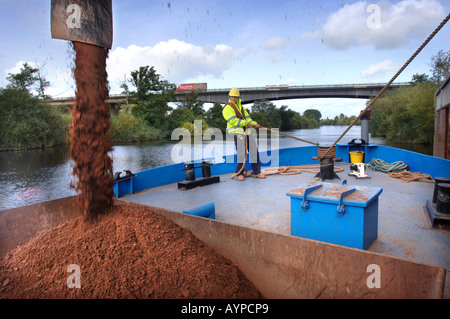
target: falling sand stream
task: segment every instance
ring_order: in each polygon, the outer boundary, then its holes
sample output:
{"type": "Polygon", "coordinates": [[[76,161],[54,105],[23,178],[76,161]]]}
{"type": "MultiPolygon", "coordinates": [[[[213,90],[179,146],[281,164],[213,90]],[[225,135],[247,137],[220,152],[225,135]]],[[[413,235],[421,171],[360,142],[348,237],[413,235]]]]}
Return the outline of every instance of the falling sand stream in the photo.
{"type": "Polygon", "coordinates": [[[98,215],[106,213],[112,206],[113,200],[113,180],[112,161],[108,154],[112,150],[112,146],[109,134],[110,118],[109,105],[104,101],[108,96],[108,88],[106,66],[106,60],[108,56],[108,49],[98,46],[73,41],[73,46],[76,53],[74,75],[76,83],[76,100],[72,112],[72,123],[70,131],[71,139],[70,155],[74,161],[73,173],[77,178],[75,187],[79,194],[78,201],[78,209],[80,214],[84,216],[85,220],[95,220],[98,215]]]}

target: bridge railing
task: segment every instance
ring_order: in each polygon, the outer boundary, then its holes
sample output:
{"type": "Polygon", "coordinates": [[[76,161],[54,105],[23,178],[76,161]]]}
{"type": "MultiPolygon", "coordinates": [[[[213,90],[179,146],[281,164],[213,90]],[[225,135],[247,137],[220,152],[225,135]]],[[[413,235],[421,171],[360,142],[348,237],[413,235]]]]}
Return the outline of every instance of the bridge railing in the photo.
{"type": "MultiPolygon", "coordinates": [[[[384,87],[387,83],[362,83],[360,84],[350,84],[312,85],[299,85],[291,86],[279,85],[278,89],[276,85],[272,85],[264,87],[255,87],[237,88],[241,91],[258,91],[281,90],[309,89],[316,88],[351,88],[378,87],[384,87]]],[[[198,93],[219,92],[227,92],[232,88],[225,88],[221,89],[209,89],[204,92],[200,92],[198,93]]],[[[412,84],[409,82],[399,82],[391,84],[391,86],[406,86],[412,84]]],[[[62,100],[67,100],[74,99],[74,97],[58,97],[54,98],[49,99],[55,101],[62,100]]],[[[108,98],[121,97],[127,97],[123,94],[110,94],[108,98]]],[[[184,94],[189,92],[177,92],[180,94],[184,94]]]]}
{"type": "MultiPolygon", "coordinates": [[[[67,100],[76,98],[72,96],[70,97],[56,97],[49,99],[52,100],[67,100]]],[[[109,94],[109,97],[107,98],[122,97],[126,97],[126,95],[124,94],[109,94]]]]}
{"type": "MultiPolygon", "coordinates": [[[[361,84],[337,84],[333,85],[333,84],[329,85],[325,84],[326,85],[297,85],[293,86],[289,85],[290,86],[279,85],[279,90],[300,89],[323,88],[355,88],[372,87],[376,86],[377,87],[384,87],[387,83],[363,83],[361,84]]],[[[238,88],[238,90],[243,91],[262,90],[273,89],[277,89],[277,85],[271,85],[264,87],[252,87],[238,88]]],[[[409,82],[399,82],[391,84],[391,86],[406,86],[412,84],[409,82]]],[[[228,91],[232,88],[227,88],[223,89],[208,89],[207,92],[215,92],[228,91]]]]}

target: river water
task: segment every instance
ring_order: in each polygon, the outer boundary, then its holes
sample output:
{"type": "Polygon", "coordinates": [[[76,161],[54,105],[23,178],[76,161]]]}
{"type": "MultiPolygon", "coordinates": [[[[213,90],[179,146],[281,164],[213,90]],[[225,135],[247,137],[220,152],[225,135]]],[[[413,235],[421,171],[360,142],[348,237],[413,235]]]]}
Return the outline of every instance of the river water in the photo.
{"type": "MultiPolygon", "coordinates": [[[[68,154],[69,146],[59,146],[54,148],[11,152],[0,152],[0,210],[71,196],[77,193],[69,185],[75,180],[71,173],[73,163],[68,154]]],[[[181,161],[186,158],[179,157],[179,149],[183,146],[189,145],[180,137],[179,139],[121,145],[115,145],[111,154],[114,172],[126,170],[136,172],[181,161]]],[[[316,129],[303,129],[284,133],[309,141],[317,142],[322,146],[331,146],[347,127],[341,126],[324,126],[316,129]]],[[[196,155],[200,154],[204,157],[212,157],[208,154],[234,154],[234,142],[217,139],[210,141],[206,141],[203,145],[198,143],[191,146],[191,156],[198,159],[196,155]]],[[[269,131],[266,138],[260,136],[258,149],[262,150],[272,147],[286,148],[312,145],[275,134],[271,136],[278,139],[270,141],[271,134],[269,131]]],[[[339,142],[344,144],[360,137],[360,126],[353,126],[339,142]]],[[[432,149],[413,145],[389,145],[431,155],[432,149]]],[[[370,144],[387,145],[384,139],[370,137],[370,144]]]]}

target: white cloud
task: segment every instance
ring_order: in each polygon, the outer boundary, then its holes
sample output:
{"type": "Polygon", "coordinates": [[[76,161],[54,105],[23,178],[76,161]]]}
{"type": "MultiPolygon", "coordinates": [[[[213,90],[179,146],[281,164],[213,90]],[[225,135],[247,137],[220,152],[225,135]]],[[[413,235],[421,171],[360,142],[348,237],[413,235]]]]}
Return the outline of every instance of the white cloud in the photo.
{"type": "Polygon", "coordinates": [[[286,81],[287,84],[291,85],[295,85],[297,81],[295,78],[291,77],[292,78],[288,78],[286,81]]]}
{"type": "Polygon", "coordinates": [[[394,4],[388,1],[382,0],[376,4],[372,4],[365,1],[360,1],[350,5],[345,5],[337,12],[331,14],[319,33],[325,46],[335,49],[344,50],[350,47],[368,44],[373,45],[376,49],[395,48],[405,43],[409,38],[422,37],[427,34],[432,27],[436,27],[446,14],[445,8],[436,0],[404,0],[394,4]],[[375,7],[376,10],[371,10],[375,7]]]}
{"type": "Polygon", "coordinates": [[[153,46],[140,47],[135,45],[131,45],[127,48],[118,47],[110,52],[107,66],[108,78],[111,88],[124,78],[124,74],[129,78],[130,72],[136,70],[141,66],[154,66],[157,72],[162,75],[165,79],[172,83],[180,83],[190,78],[194,78],[200,76],[220,78],[225,70],[229,69],[238,58],[243,54],[243,50],[238,50],[223,44],[219,44],[214,47],[202,47],[191,44],[176,39],[172,39],[167,41],[163,41],[153,46]]]}
{"type": "Polygon", "coordinates": [[[279,54],[271,54],[269,58],[269,61],[273,63],[279,62],[283,60],[283,56],[279,54]]]}
{"type": "Polygon", "coordinates": [[[391,60],[386,60],[379,63],[371,65],[361,73],[364,78],[375,78],[383,75],[387,72],[396,70],[397,68],[391,60]]]}
{"type": "Polygon", "coordinates": [[[264,49],[269,50],[282,49],[286,47],[286,41],[279,37],[273,37],[268,39],[260,46],[264,49]]]}
{"type": "Polygon", "coordinates": [[[5,76],[9,73],[15,74],[16,73],[20,72],[20,70],[23,66],[24,63],[28,63],[31,66],[33,66],[33,62],[22,61],[18,61],[15,66],[5,70],[5,76]]]}

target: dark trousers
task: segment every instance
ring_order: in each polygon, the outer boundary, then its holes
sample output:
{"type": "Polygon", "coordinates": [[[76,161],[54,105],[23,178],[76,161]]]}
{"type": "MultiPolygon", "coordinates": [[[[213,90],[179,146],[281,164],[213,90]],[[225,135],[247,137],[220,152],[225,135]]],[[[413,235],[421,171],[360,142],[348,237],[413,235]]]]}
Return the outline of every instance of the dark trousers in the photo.
{"type": "MultiPolygon", "coordinates": [[[[251,135],[246,135],[247,139],[247,150],[250,154],[249,158],[252,168],[252,173],[257,175],[261,172],[260,167],[260,163],[259,154],[257,148],[256,138],[251,135]]],[[[234,135],[234,140],[237,152],[237,162],[236,173],[240,171],[242,167],[246,154],[245,139],[245,135],[241,134],[234,135]]],[[[240,175],[243,175],[244,171],[243,169],[240,175]]]]}

